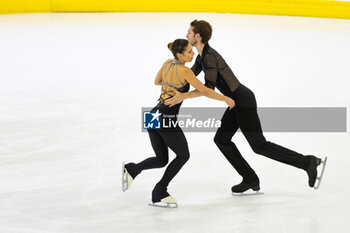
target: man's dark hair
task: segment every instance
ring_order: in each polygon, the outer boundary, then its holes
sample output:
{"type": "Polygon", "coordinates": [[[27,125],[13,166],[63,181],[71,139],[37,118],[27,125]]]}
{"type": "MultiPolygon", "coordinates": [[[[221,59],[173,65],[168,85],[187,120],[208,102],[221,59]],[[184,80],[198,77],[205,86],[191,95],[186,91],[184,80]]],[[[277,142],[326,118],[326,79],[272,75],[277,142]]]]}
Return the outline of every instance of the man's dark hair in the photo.
{"type": "Polygon", "coordinates": [[[193,27],[193,31],[195,34],[199,33],[202,39],[202,43],[206,44],[210,40],[212,33],[212,26],[207,22],[203,20],[195,20],[190,23],[191,27],[193,27]]]}

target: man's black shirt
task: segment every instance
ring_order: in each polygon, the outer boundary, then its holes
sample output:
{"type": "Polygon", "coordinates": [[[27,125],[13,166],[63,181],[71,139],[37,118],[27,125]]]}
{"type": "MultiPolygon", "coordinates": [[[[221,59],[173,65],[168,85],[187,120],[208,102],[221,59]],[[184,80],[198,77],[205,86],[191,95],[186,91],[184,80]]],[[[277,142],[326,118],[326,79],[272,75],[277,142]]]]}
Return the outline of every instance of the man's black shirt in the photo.
{"type": "Polygon", "coordinates": [[[205,74],[205,86],[212,89],[216,87],[221,91],[224,95],[229,96],[237,89],[240,83],[221,55],[219,53],[209,46],[208,42],[204,47],[202,52],[202,56],[198,55],[196,59],[195,63],[191,69],[196,76],[203,70],[205,74]]]}

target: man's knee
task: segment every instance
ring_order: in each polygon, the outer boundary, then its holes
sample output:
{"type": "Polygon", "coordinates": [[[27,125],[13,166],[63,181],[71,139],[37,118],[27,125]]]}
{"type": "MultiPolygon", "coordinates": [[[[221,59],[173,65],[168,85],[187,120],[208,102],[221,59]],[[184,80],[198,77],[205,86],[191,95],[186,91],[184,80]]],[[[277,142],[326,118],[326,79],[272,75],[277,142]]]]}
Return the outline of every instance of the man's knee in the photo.
{"type": "Polygon", "coordinates": [[[224,145],[231,142],[232,141],[226,138],[224,133],[218,133],[218,131],[214,137],[214,143],[218,146],[224,145]]]}
{"type": "Polygon", "coordinates": [[[183,153],[182,157],[185,163],[186,162],[189,160],[190,156],[189,152],[188,151],[184,153],[183,153]]]}
{"type": "Polygon", "coordinates": [[[255,143],[257,144],[252,144],[251,147],[253,151],[257,154],[262,154],[264,150],[264,148],[266,143],[255,143]]]}

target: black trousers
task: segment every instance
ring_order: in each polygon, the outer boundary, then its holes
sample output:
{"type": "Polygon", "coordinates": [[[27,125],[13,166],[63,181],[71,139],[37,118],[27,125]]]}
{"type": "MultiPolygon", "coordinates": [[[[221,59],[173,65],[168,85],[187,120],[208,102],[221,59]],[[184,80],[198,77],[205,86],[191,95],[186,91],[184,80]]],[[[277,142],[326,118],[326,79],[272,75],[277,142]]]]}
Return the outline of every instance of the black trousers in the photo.
{"type": "Polygon", "coordinates": [[[227,109],[224,114],[221,120],[221,126],[216,133],[214,140],[216,144],[226,158],[236,170],[243,178],[243,181],[251,182],[257,180],[258,177],[254,171],[243,157],[236,146],[232,141],[232,138],[239,128],[247,140],[249,144],[255,153],[262,155],[274,160],[305,170],[309,164],[309,159],[305,156],[301,154],[268,141],[264,138],[257,110],[257,106],[254,94],[250,89],[241,84],[232,94],[231,97],[236,101],[236,106],[231,110],[227,109]]]}
{"type": "MultiPolygon", "coordinates": [[[[144,170],[164,167],[168,164],[169,158],[168,148],[170,148],[176,155],[175,159],[168,165],[166,169],[164,174],[161,179],[157,184],[164,189],[168,186],[170,182],[176,175],[188,160],[190,156],[187,141],[183,132],[181,128],[177,124],[176,127],[165,128],[157,129],[148,129],[148,132],[152,147],[155,153],[155,156],[147,158],[139,163],[130,163],[126,165],[126,169],[129,171],[130,175],[134,178],[140,173],[144,170]]],[[[174,106],[170,108],[163,104],[159,104],[151,111],[155,111],[159,110],[162,114],[162,118],[166,117],[172,121],[176,121],[178,119],[175,117],[169,117],[169,115],[175,116],[179,110],[180,104],[174,106]]]]}

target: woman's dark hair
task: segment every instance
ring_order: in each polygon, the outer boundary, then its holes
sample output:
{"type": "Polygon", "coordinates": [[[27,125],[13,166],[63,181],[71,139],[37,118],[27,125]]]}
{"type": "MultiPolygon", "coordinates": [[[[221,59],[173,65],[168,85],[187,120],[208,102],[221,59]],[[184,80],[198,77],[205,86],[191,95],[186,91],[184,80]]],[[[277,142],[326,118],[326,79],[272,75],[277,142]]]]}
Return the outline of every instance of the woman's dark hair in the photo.
{"type": "Polygon", "coordinates": [[[203,20],[198,20],[200,21],[195,20],[193,21],[192,21],[190,25],[193,27],[193,31],[195,34],[199,33],[202,39],[202,43],[205,44],[210,40],[212,33],[212,29],[211,25],[207,22],[203,20]]]}
{"type": "Polygon", "coordinates": [[[185,39],[176,39],[175,41],[168,44],[168,47],[170,51],[171,51],[175,58],[177,58],[177,53],[181,53],[180,54],[184,53],[184,52],[187,47],[189,43],[189,41],[185,39]]]}

